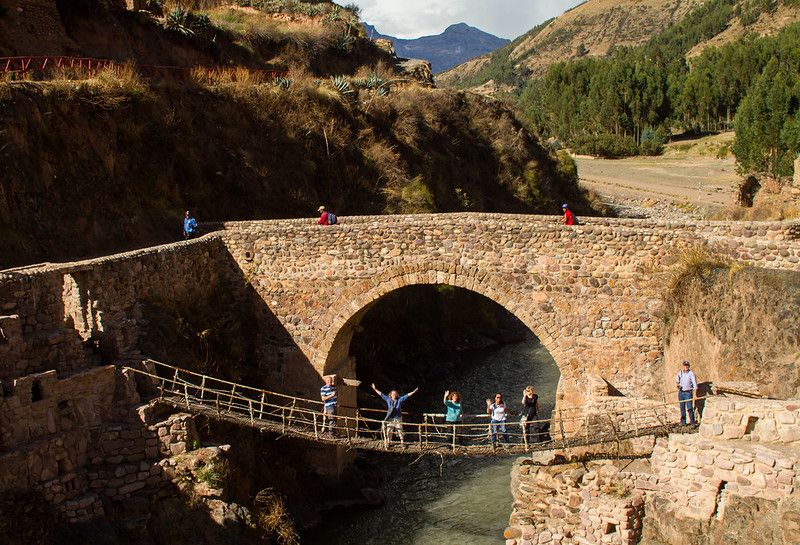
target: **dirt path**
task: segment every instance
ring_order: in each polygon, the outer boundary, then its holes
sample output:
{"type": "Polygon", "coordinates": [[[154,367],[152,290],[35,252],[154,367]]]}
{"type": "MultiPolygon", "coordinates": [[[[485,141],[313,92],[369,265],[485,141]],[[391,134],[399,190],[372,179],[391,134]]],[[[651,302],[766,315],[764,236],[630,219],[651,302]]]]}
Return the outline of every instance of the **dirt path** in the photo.
{"type": "Polygon", "coordinates": [[[732,204],[738,180],[733,159],[719,159],[703,157],[640,157],[615,160],[598,159],[581,156],[576,156],[581,184],[603,195],[616,198],[651,199],[665,201],[675,204],[688,204],[708,210],[720,208],[732,204]]]}

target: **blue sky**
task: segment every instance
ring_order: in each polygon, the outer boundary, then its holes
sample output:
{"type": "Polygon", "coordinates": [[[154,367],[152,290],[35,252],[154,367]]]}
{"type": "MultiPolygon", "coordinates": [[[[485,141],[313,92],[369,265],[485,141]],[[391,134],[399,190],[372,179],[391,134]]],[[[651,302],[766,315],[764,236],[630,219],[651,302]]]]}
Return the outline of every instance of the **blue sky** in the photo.
{"type": "Polygon", "coordinates": [[[548,18],[555,16],[580,3],[583,0],[338,0],[342,5],[352,3],[362,7],[361,19],[373,25],[382,33],[402,38],[414,38],[426,35],[438,34],[451,24],[463,22],[499,36],[512,39],[522,34],[548,18]]]}

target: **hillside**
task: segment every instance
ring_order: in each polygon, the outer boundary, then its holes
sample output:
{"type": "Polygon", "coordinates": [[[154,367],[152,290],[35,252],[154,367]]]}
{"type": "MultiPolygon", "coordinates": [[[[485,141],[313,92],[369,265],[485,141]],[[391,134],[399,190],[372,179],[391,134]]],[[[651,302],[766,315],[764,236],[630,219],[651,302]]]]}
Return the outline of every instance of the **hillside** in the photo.
{"type": "MultiPolygon", "coordinates": [[[[702,3],[702,0],[589,0],[562,15],[535,28],[516,39],[495,56],[495,62],[502,58],[517,67],[518,72],[534,77],[543,75],[550,64],[583,56],[604,56],[613,47],[642,44],[654,35],[685,16],[691,9],[702,3]]],[[[436,77],[437,84],[450,87],[478,86],[486,82],[480,73],[492,60],[492,55],[485,55],[479,59],[456,67],[436,77]]]]}
{"type": "MultiPolygon", "coordinates": [[[[351,34],[354,20],[331,4],[292,5],[313,15],[219,6],[186,15],[183,20],[190,34],[165,27],[165,18],[127,12],[112,6],[91,12],[54,2],[46,17],[38,19],[37,33],[49,26],[66,53],[154,62],[205,66],[183,72],[181,79],[145,78],[133,67],[106,71],[86,80],[86,74],[46,73],[43,81],[0,81],[0,267],[50,260],[66,260],[178,239],[182,212],[188,207],[201,221],[312,216],[322,202],[345,220],[347,215],[449,211],[559,212],[559,203],[567,199],[581,214],[593,213],[578,185],[574,165],[565,153],[557,156],[544,148],[502,103],[456,91],[433,89],[398,75],[394,59],[363,36],[351,34]],[[289,71],[275,82],[257,70],[277,66],[289,71]],[[213,64],[224,59],[226,68],[213,64]]],[[[2,43],[9,49],[24,26],[6,11],[4,25],[18,30],[2,43]]]]}
{"type": "Polygon", "coordinates": [[[727,21],[720,30],[700,40],[686,53],[686,57],[696,57],[708,46],[719,46],[736,41],[747,35],[772,35],[793,22],[800,20],[800,10],[794,0],[727,0],[723,2],[704,2],[700,0],[589,0],[554,19],[543,23],[499,50],[450,69],[436,77],[437,84],[444,87],[471,88],[490,94],[496,91],[516,92],[525,80],[541,77],[553,63],[574,59],[607,56],[614,48],[641,45],[677,23],[698,8],[714,11],[713,5],[720,3],[730,5],[727,21]]]}
{"type": "Polygon", "coordinates": [[[504,46],[511,41],[500,38],[463,23],[448,26],[441,34],[411,39],[403,39],[381,34],[373,25],[364,24],[368,37],[374,39],[383,38],[391,41],[398,56],[408,58],[415,58],[427,60],[431,63],[433,72],[438,73],[449,69],[464,62],[504,46]]]}

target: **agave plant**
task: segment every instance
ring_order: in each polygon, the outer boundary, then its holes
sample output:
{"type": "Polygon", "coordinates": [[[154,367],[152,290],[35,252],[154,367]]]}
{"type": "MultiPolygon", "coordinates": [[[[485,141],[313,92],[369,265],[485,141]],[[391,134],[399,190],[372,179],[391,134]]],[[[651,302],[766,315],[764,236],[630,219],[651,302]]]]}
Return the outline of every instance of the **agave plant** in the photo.
{"type": "Polygon", "coordinates": [[[288,78],[284,77],[276,77],[273,81],[274,85],[275,85],[279,88],[284,90],[288,90],[292,84],[292,80],[288,78]]]}
{"type": "Polygon", "coordinates": [[[350,96],[355,92],[350,83],[344,76],[339,75],[331,77],[331,81],[334,87],[344,96],[350,96]]]}
{"type": "Polygon", "coordinates": [[[163,25],[165,29],[175,31],[187,36],[194,36],[194,31],[189,27],[190,21],[190,12],[176,5],[167,15],[163,25]]]}

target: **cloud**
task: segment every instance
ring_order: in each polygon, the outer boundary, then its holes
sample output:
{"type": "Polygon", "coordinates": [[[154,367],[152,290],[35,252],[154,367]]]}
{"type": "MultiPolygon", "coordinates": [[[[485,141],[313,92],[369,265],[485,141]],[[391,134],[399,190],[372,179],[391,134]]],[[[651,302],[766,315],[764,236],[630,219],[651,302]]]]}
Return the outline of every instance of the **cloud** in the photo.
{"type": "Polygon", "coordinates": [[[355,0],[351,2],[362,7],[361,19],[375,26],[380,32],[402,38],[414,38],[425,35],[438,34],[451,24],[463,22],[502,37],[514,38],[524,33],[543,21],[560,13],[578,4],[582,0],[401,0],[355,0]]]}

